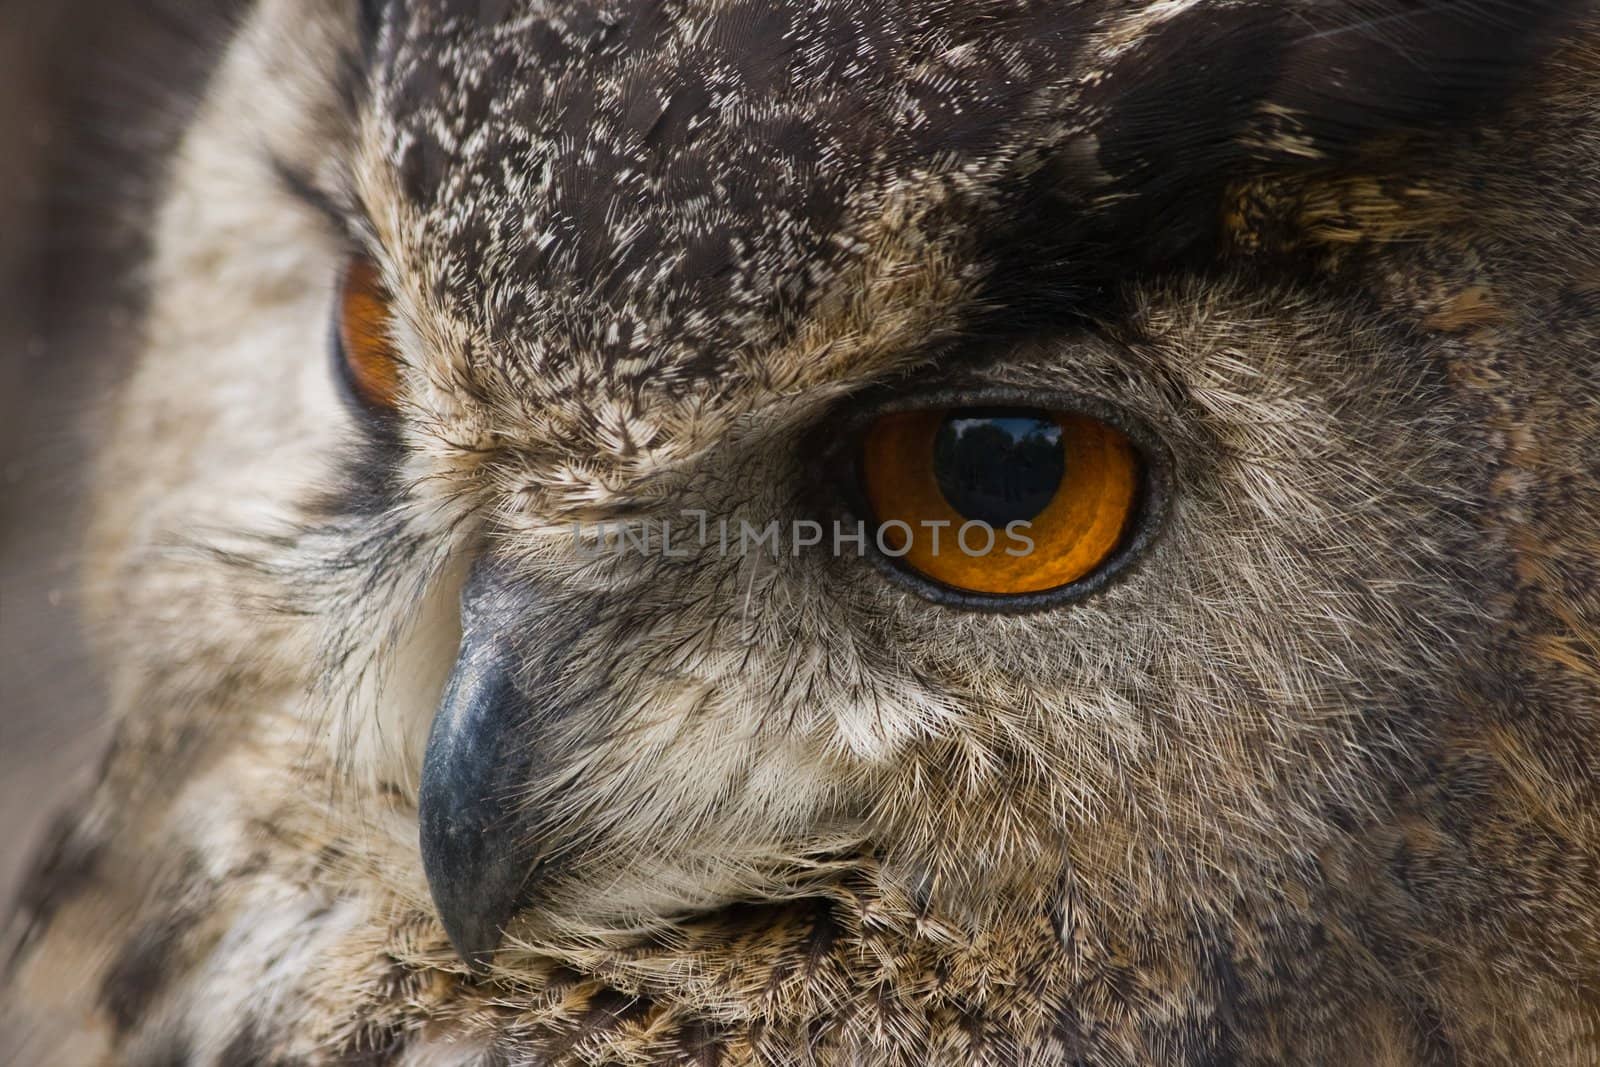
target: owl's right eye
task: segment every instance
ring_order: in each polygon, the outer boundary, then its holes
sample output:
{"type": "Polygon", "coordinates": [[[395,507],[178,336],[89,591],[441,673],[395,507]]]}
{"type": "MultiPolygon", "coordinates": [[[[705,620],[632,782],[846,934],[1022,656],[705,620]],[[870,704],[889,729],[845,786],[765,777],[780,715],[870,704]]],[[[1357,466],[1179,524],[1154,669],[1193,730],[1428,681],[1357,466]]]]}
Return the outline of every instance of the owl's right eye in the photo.
{"type": "Polygon", "coordinates": [[[846,477],[848,508],[875,530],[873,559],[887,574],[935,602],[970,610],[1013,613],[1055,606],[1093,593],[1141,553],[1161,526],[1167,496],[1168,462],[1158,438],[1134,418],[1092,398],[983,389],[941,393],[888,404],[860,420],[840,452],[852,453],[846,477]]]}
{"type": "Polygon", "coordinates": [[[1136,451],[1124,433],[1096,419],[1071,412],[1004,408],[960,408],[893,413],[878,420],[867,433],[862,456],[864,490],[879,523],[899,526],[897,555],[925,577],[965,593],[1000,596],[1042,592],[1079,581],[1100,566],[1119,544],[1136,507],[1140,475],[1136,451]],[[927,538],[916,538],[917,528],[940,523],[951,531],[950,542],[971,524],[990,530],[1027,530],[1026,550],[1004,553],[991,533],[981,552],[963,551],[948,543],[942,552],[927,538]]]}
{"type": "Polygon", "coordinates": [[[392,412],[399,401],[402,363],[393,339],[391,300],[376,265],[367,256],[352,256],[346,267],[341,281],[334,334],[335,355],[339,375],[351,397],[367,410],[381,413],[392,412]]]}

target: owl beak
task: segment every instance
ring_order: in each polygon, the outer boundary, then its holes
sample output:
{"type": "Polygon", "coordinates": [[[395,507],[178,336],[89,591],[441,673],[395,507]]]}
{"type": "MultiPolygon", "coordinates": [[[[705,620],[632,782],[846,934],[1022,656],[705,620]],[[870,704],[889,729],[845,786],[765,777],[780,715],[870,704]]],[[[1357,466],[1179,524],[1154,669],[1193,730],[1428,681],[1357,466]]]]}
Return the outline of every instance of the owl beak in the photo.
{"type": "Polygon", "coordinates": [[[462,638],[456,663],[431,729],[421,778],[419,809],[421,854],[430,892],[447,935],[460,956],[475,969],[485,970],[522,898],[533,864],[523,855],[514,815],[517,724],[526,721],[526,705],[515,683],[517,658],[509,646],[509,635],[515,632],[518,600],[500,568],[481,560],[470,575],[462,596],[462,638]]]}

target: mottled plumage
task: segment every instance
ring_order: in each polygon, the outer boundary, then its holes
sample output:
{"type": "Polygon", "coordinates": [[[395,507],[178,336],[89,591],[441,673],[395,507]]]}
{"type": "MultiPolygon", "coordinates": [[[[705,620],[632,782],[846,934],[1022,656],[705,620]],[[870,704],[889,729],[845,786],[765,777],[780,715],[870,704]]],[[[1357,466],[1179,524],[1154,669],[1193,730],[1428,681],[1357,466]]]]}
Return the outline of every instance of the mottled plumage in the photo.
{"type": "Polygon", "coordinates": [[[120,732],[98,788],[65,823],[20,900],[4,1009],[40,1064],[1593,1064],[1600,1056],[1600,375],[1599,26],[1583,2],[824,0],[473,0],[258,0],[230,41],[167,171],[144,270],[143,348],[104,441],[86,579],[120,732]],[[835,516],[838,428],[877,401],[982,383],[1025,395],[1073,395],[1124,413],[1156,440],[1168,481],[1159,534],[1131,565],[1085,599],[1016,614],[928,602],[849,554],[582,556],[571,523],[708,513],[761,524],[835,516]],[[505,726],[482,785],[488,857],[422,864],[417,806],[429,729],[463,637],[465,621],[505,664],[505,726]],[[393,293],[405,389],[397,413],[364,419],[342,404],[326,355],[335,276],[352,249],[373,256],[393,293]],[[480,906],[499,947],[472,968],[451,945],[439,911],[480,906]]]}

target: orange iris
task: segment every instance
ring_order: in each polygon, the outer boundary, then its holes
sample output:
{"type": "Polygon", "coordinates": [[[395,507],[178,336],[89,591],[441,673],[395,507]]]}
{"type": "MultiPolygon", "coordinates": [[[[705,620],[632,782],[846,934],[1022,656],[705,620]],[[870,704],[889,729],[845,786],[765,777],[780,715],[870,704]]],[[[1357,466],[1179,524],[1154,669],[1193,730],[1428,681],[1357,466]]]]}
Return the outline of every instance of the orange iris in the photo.
{"type": "Polygon", "coordinates": [[[879,529],[879,544],[926,578],[960,591],[998,596],[1044,592],[1084,579],[1105,563],[1122,541],[1137,504],[1140,470],[1136,449],[1124,433],[1101,421],[1082,414],[1021,408],[970,408],[916,411],[884,415],[867,431],[861,459],[863,489],[879,529]]]}
{"type": "Polygon", "coordinates": [[[339,335],[345,367],[352,387],[363,402],[377,408],[392,409],[397,403],[400,390],[400,361],[391,336],[391,310],[388,295],[375,264],[365,256],[355,256],[346,269],[340,293],[339,335]]]}

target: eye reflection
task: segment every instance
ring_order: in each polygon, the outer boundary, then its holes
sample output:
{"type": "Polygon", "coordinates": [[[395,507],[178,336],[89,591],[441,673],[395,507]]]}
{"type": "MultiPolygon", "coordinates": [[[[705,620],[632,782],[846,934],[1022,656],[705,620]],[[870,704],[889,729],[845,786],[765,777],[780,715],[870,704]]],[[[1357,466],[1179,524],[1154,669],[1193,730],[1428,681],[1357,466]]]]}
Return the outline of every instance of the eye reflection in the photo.
{"type": "Polygon", "coordinates": [[[1062,483],[1066,467],[1061,425],[1046,412],[1024,409],[955,409],[946,417],[935,438],[933,464],[938,486],[949,505],[964,517],[1002,528],[1011,522],[1032,520],[1047,508],[1062,483]]]}

